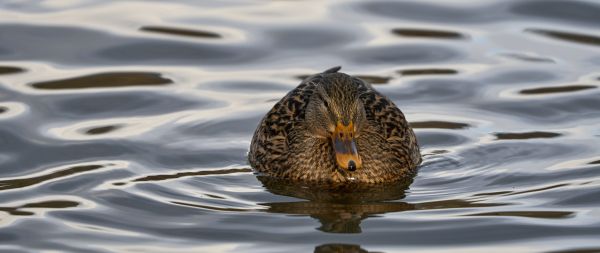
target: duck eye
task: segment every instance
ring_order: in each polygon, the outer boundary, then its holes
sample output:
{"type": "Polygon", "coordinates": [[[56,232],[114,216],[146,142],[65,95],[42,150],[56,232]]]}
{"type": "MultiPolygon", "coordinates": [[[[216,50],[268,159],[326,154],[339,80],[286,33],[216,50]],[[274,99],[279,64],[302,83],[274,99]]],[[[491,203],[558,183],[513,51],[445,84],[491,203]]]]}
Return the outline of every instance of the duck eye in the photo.
{"type": "Polygon", "coordinates": [[[339,137],[342,138],[343,138],[343,133],[339,133],[339,137]]]}
{"type": "Polygon", "coordinates": [[[328,102],[324,100],[323,99],[323,104],[325,107],[329,107],[328,102]]]}

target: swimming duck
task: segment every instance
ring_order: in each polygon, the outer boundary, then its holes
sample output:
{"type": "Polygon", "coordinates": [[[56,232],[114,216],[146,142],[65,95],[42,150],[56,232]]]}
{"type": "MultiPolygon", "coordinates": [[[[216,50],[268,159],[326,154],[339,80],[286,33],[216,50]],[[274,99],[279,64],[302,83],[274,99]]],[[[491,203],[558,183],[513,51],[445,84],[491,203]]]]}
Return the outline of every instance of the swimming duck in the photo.
{"type": "Polygon", "coordinates": [[[335,184],[352,182],[369,184],[394,182],[412,177],[421,161],[421,156],[415,135],[402,113],[391,100],[379,93],[368,83],[358,78],[338,72],[342,67],[335,67],[306,78],[278,102],[273,107],[263,118],[255,132],[251,144],[248,158],[251,166],[261,175],[300,181],[335,184]]]}

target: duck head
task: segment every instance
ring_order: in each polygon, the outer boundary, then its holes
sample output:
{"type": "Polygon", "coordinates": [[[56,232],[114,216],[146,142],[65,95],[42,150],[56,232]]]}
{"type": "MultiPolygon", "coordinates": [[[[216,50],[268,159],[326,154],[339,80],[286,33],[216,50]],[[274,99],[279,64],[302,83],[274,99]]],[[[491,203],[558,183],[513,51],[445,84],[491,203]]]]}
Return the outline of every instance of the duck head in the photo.
{"type": "Polygon", "coordinates": [[[322,73],[314,82],[318,82],[315,91],[311,97],[306,109],[306,121],[310,132],[313,136],[325,139],[331,143],[332,148],[331,152],[335,153],[335,159],[338,166],[345,170],[352,171],[360,169],[363,165],[361,159],[360,152],[357,148],[356,142],[357,138],[361,136],[361,132],[367,121],[364,106],[359,97],[359,92],[356,82],[362,82],[362,81],[342,73],[322,73]]]}

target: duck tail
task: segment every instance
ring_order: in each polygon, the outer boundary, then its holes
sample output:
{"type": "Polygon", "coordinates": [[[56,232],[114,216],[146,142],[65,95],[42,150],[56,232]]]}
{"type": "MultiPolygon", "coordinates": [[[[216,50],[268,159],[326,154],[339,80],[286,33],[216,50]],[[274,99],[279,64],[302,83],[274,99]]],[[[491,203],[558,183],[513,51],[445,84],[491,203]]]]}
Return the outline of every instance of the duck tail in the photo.
{"type": "Polygon", "coordinates": [[[332,73],[336,73],[343,67],[339,66],[335,66],[335,67],[330,68],[326,70],[323,73],[325,74],[332,73]]]}

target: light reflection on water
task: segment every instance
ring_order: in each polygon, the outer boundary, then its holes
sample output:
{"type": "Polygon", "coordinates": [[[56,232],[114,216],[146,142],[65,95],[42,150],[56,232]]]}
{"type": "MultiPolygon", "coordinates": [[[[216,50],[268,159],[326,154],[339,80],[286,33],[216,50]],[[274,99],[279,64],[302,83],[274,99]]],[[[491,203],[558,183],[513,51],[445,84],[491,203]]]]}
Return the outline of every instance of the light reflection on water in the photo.
{"type": "Polygon", "coordinates": [[[437,1],[339,1],[201,2],[193,1],[145,2],[127,1],[111,2],[87,1],[0,2],[0,249],[18,252],[60,251],[67,252],[299,252],[497,251],[510,252],[600,250],[598,208],[600,204],[600,102],[599,41],[600,5],[590,1],[486,1],[481,3],[437,1]],[[325,189],[256,177],[245,161],[250,139],[259,119],[281,97],[306,76],[336,65],[374,84],[403,110],[416,132],[425,160],[413,182],[353,189],[325,189]]]}

